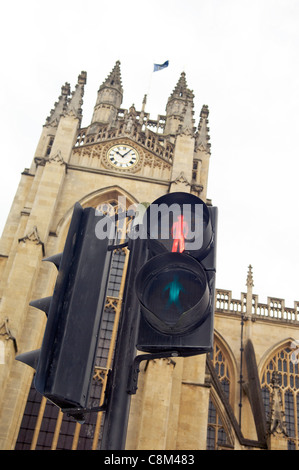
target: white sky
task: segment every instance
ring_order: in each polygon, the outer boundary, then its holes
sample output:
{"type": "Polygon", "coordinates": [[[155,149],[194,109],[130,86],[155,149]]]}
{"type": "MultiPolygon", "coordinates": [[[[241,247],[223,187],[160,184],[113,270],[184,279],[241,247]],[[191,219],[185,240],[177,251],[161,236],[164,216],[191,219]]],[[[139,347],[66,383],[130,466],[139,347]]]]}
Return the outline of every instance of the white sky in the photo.
{"type": "Polygon", "coordinates": [[[202,105],[208,104],[210,112],[209,121],[212,150],[209,179],[208,196],[219,209],[217,288],[232,289],[234,298],[240,298],[240,293],[245,291],[248,265],[253,264],[254,291],[262,302],[266,302],[267,296],[286,298],[286,306],[293,307],[293,300],[299,300],[298,276],[299,260],[299,201],[298,195],[299,145],[298,140],[299,118],[299,0],[115,0],[111,2],[99,0],[53,0],[47,3],[36,0],[16,0],[12,2],[2,2],[0,35],[2,69],[0,75],[1,105],[1,133],[0,226],[2,230],[22,172],[31,163],[43,125],[60,93],[61,85],[69,81],[73,90],[81,70],[87,71],[87,84],[85,88],[82,125],[89,125],[98,88],[112,69],[116,61],[120,59],[124,94],[123,107],[128,108],[133,102],[139,111],[144,94],[148,93],[147,111],[153,119],[164,113],[167,99],[177,82],[182,71],[186,71],[188,87],[195,92],[195,117],[197,126],[202,105]],[[171,62],[169,68],[152,74],[153,62],[162,63],[167,59],[171,62]]]}

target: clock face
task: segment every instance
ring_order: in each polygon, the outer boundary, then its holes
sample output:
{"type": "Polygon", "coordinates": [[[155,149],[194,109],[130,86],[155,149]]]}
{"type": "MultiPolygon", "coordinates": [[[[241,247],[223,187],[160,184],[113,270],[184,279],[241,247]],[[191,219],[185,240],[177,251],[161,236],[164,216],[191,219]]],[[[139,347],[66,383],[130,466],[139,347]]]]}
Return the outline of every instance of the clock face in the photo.
{"type": "Polygon", "coordinates": [[[125,169],[134,166],[138,162],[139,158],[138,152],[132,147],[128,145],[118,144],[120,145],[116,145],[109,149],[108,154],[108,158],[111,164],[117,168],[125,169]]]}

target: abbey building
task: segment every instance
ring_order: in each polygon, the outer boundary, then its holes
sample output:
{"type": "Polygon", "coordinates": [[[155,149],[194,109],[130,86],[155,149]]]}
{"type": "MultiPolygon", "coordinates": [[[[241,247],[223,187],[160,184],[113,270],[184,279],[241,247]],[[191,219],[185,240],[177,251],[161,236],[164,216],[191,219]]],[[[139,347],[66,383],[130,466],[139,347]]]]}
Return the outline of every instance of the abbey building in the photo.
{"type": "MultiPolygon", "coordinates": [[[[93,114],[87,127],[81,127],[83,97],[87,73],[82,71],[72,92],[68,83],[62,86],[60,95],[44,124],[30,168],[24,170],[2,235],[0,253],[1,284],[0,293],[0,448],[4,450],[23,449],[100,449],[105,412],[90,413],[84,424],[77,422],[37,393],[32,384],[34,370],[15,360],[16,354],[40,348],[47,317],[28,303],[32,300],[52,295],[57,275],[55,268],[41,260],[63,250],[75,202],[85,207],[94,207],[107,212],[120,210],[121,201],[128,207],[135,203],[150,203],[164,194],[178,191],[194,194],[211,206],[208,196],[208,177],[211,148],[209,141],[208,106],[203,105],[199,116],[194,116],[193,106],[194,94],[188,87],[184,71],[165,100],[166,112],[153,120],[146,108],[146,95],[138,111],[133,104],[129,109],[122,108],[123,89],[120,63],[116,62],[97,92],[93,114]]],[[[277,449],[299,449],[299,401],[298,336],[299,302],[288,308],[282,299],[268,298],[267,304],[261,304],[253,290],[253,275],[251,265],[247,272],[246,291],[237,299],[233,299],[229,290],[216,289],[215,312],[214,350],[212,354],[183,358],[167,358],[148,361],[141,366],[137,393],[132,396],[126,439],[126,449],[194,449],[268,450],[277,449]]],[[[103,403],[108,374],[113,366],[113,356],[121,310],[129,253],[125,246],[114,250],[105,307],[101,326],[90,400],[93,405],[103,403]]]]}

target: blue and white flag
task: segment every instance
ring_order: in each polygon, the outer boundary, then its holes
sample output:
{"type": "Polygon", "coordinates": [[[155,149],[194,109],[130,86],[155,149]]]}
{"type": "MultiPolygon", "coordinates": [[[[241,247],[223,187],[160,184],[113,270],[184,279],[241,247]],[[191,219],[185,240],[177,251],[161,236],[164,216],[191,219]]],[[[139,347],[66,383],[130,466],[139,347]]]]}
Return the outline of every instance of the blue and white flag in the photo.
{"type": "Polygon", "coordinates": [[[168,59],[167,61],[166,61],[162,64],[154,64],[154,70],[153,70],[154,72],[159,71],[167,67],[168,67],[169,63],[168,59]]]}

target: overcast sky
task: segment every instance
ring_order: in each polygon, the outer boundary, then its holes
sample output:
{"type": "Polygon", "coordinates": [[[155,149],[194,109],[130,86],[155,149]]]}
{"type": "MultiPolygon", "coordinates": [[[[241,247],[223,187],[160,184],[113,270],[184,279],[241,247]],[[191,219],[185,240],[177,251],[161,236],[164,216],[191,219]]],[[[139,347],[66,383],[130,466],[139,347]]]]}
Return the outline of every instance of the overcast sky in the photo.
{"type": "Polygon", "coordinates": [[[62,84],[69,82],[73,90],[81,70],[87,71],[83,110],[83,126],[90,122],[98,88],[112,69],[116,61],[120,59],[124,94],[123,107],[134,105],[140,111],[144,94],[149,94],[146,109],[154,120],[158,114],[164,114],[167,99],[177,82],[182,71],[186,72],[188,86],[195,94],[195,118],[197,126],[202,104],[208,104],[210,112],[209,121],[212,154],[209,177],[208,196],[219,211],[217,287],[232,290],[234,298],[240,298],[240,293],[245,292],[248,264],[253,265],[254,291],[264,303],[268,296],[285,298],[287,306],[292,307],[294,300],[299,300],[298,274],[299,270],[299,200],[298,195],[299,145],[298,141],[299,119],[299,0],[115,0],[111,2],[99,0],[53,0],[47,3],[36,0],[16,0],[12,2],[2,2],[0,35],[1,39],[1,173],[0,226],[2,230],[22,172],[31,163],[43,125],[60,93],[62,84]],[[153,62],[160,63],[169,60],[169,68],[152,74],[153,62]]]}

